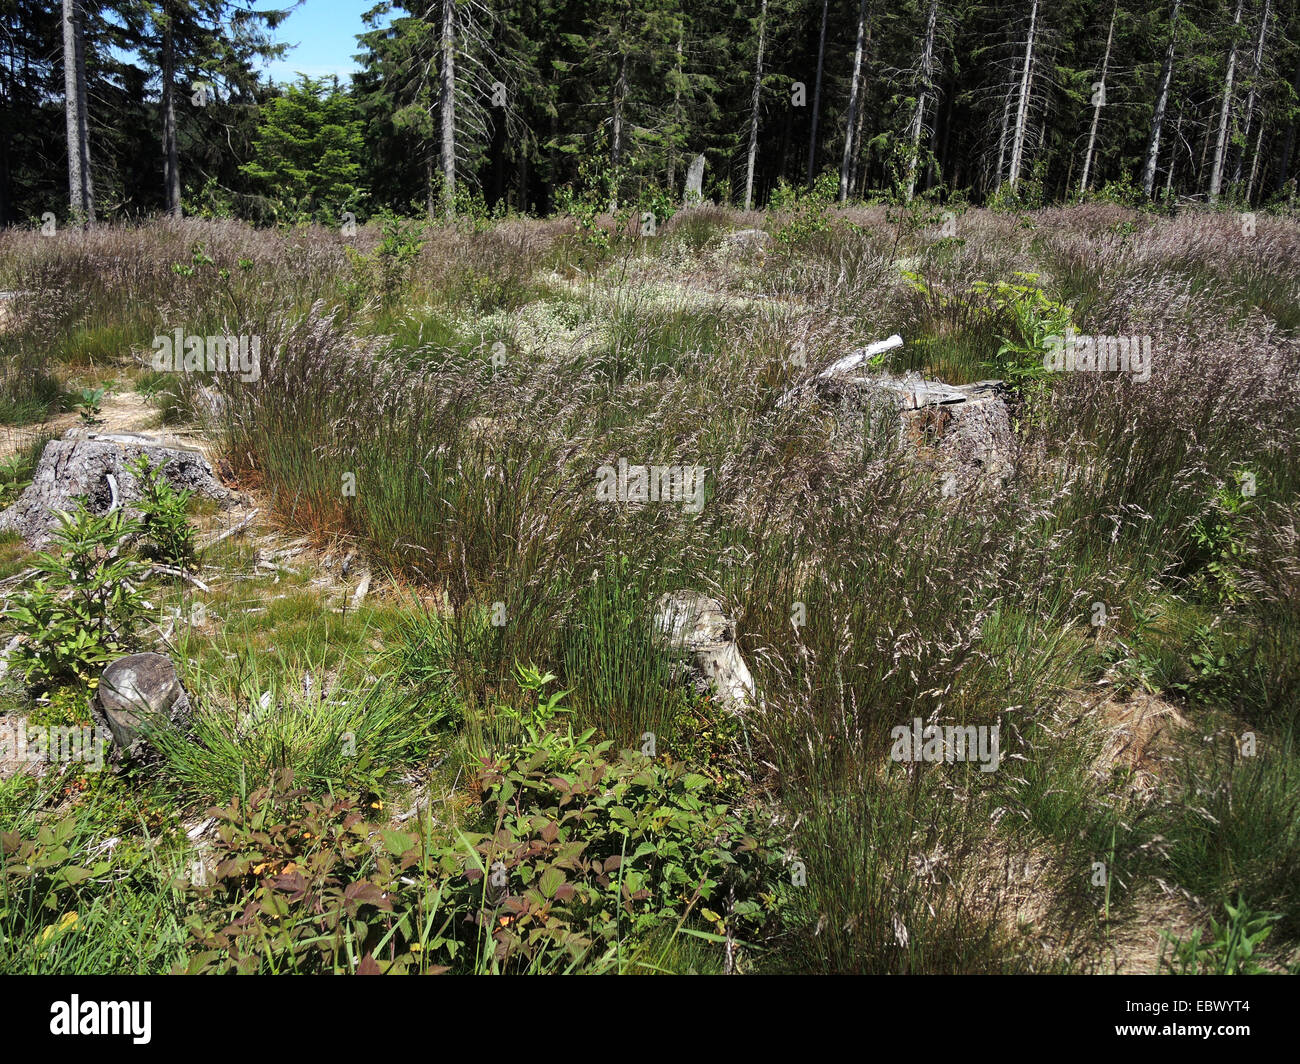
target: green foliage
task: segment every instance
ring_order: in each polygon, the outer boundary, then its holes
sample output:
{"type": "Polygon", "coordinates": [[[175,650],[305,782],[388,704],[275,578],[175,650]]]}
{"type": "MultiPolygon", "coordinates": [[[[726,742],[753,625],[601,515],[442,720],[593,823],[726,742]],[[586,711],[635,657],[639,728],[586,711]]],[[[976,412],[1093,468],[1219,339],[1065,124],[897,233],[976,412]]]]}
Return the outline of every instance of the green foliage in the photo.
{"type": "Polygon", "coordinates": [[[24,640],[9,656],[14,669],[27,683],[41,688],[72,679],[88,684],[100,666],[119,654],[133,650],[137,631],[147,609],[139,586],[144,574],[144,566],[124,552],[124,541],[140,532],[142,526],[119,509],[99,517],[90,512],[82,502],[72,514],[56,513],[59,529],[54,536],[54,551],[37,554],[35,561],[44,574],[12,592],[1,618],[15,627],[24,640]]]}
{"type": "Polygon", "coordinates": [[[286,221],[311,220],[337,225],[345,211],[356,211],[367,196],[361,185],[362,122],[350,93],[333,82],[300,75],[300,80],[265,102],[260,111],[253,158],[240,169],[260,185],[268,197],[281,205],[281,218],[286,221]]]}
{"type": "Polygon", "coordinates": [[[838,193],[838,178],[832,171],[826,171],[818,176],[811,189],[792,185],[783,178],[779,181],[769,200],[769,210],[783,217],[773,234],[776,241],[789,251],[817,235],[830,232],[832,227],[830,213],[838,193]]]}
{"type": "Polygon", "coordinates": [[[1203,931],[1198,927],[1185,940],[1163,930],[1159,969],[1162,973],[1181,975],[1249,975],[1270,974],[1268,969],[1259,963],[1259,950],[1273,930],[1273,925],[1281,918],[1278,914],[1254,911],[1239,895],[1236,905],[1224,903],[1227,918],[1222,925],[1212,917],[1209,942],[1202,944],[1203,931]],[[1166,957],[1165,946],[1172,948],[1172,955],[1166,957]]]}
{"type": "Polygon", "coordinates": [[[394,305],[408,285],[423,247],[426,223],[384,212],[380,219],[382,238],[373,252],[363,253],[350,246],[345,249],[352,277],[344,284],[344,300],[354,309],[371,299],[377,298],[384,307],[394,305]]]}
{"type": "Polygon", "coordinates": [[[172,566],[187,568],[193,565],[196,556],[195,530],[187,518],[187,507],[193,493],[190,489],[176,490],[164,474],[162,466],[152,466],[147,456],[142,454],[128,466],[136,476],[141,495],[138,505],[140,512],[140,549],[143,554],[172,566]]]}
{"type": "Polygon", "coordinates": [[[573,246],[575,262],[580,266],[598,262],[626,230],[632,209],[625,205],[621,211],[616,208],[618,192],[626,177],[626,170],[611,164],[601,156],[587,156],[578,163],[578,180],[557,192],[557,209],[572,218],[575,228],[570,241],[573,246]],[[613,207],[614,217],[613,233],[599,220],[603,214],[610,213],[613,207]]]}
{"type": "Polygon", "coordinates": [[[101,859],[87,864],[76,839],[77,821],[70,816],[58,821],[42,823],[33,838],[24,838],[18,831],[0,832],[0,956],[8,955],[19,941],[36,933],[47,939],[75,926],[77,913],[84,894],[92,893],[93,881],[110,870],[110,862],[101,859]],[[63,916],[55,924],[48,921],[63,916]],[[38,925],[45,925],[41,932],[37,932],[38,925]]]}
{"type": "Polygon", "coordinates": [[[190,937],[189,957],[180,970],[192,973],[290,973],[307,974],[375,971],[377,954],[384,959],[386,971],[430,971],[424,962],[447,928],[448,917],[435,927],[439,912],[437,888],[410,888],[405,882],[412,874],[431,871],[429,855],[408,852],[408,836],[382,831],[383,846],[377,848],[369,842],[375,826],[366,821],[356,799],[335,797],[312,801],[305,789],[294,789],[288,771],[242,800],[207,812],[221,821],[210,857],[182,882],[193,902],[187,925],[190,937]]]}
{"type": "Polygon", "coordinates": [[[1051,344],[1063,338],[1073,325],[1073,308],[1048,296],[1041,285],[1037,274],[1017,272],[1018,282],[974,283],[973,291],[990,299],[998,326],[1005,330],[1000,334],[1001,344],[990,368],[1019,391],[1031,407],[1043,396],[1049,372],[1044,365],[1044,357],[1051,349],[1051,344]]]}
{"type": "MultiPolygon", "coordinates": [[[[604,971],[636,964],[638,944],[661,933],[732,937],[758,927],[766,917],[762,891],[770,854],[760,846],[745,818],[711,796],[709,779],[683,767],[655,764],[631,753],[611,760],[609,743],[594,744],[591,731],[575,737],[541,737],[537,718],[557,713],[553,695],[525,725],[528,737],[499,760],[486,763],[476,780],[485,830],[458,834],[446,845],[432,845],[424,833],[375,828],[352,799],[311,800],[304,790],[287,790],[288,775],[221,810],[210,810],[224,822],[207,870],[185,884],[197,903],[189,923],[193,951],[186,970],[216,972],[404,971],[604,971]]],[[[545,681],[534,671],[524,670],[530,683],[545,681]]]]}
{"type": "Polygon", "coordinates": [[[571,727],[564,737],[550,730],[556,716],[570,713],[569,708],[561,704],[570,691],[556,691],[543,695],[543,689],[557,678],[552,673],[545,673],[533,666],[516,666],[516,679],[521,689],[534,704],[529,709],[519,709],[508,703],[499,706],[499,711],[528,742],[542,748],[557,751],[567,742],[573,742],[571,727]]]}
{"type": "Polygon", "coordinates": [[[83,388],[80,393],[81,401],[76,407],[84,425],[94,425],[100,421],[101,407],[102,400],[106,389],[101,388],[83,388]]]}
{"type": "Polygon", "coordinates": [[[484,890],[475,920],[495,941],[494,960],[504,970],[590,958],[607,958],[612,952],[659,930],[691,929],[707,934],[746,936],[763,922],[766,910],[762,897],[772,853],[759,842],[752,820],[718,800],[709,779],[681,764],[655,763],[633,752],[611,757],[611,743],[593,743],[591,730],[561,743],[525,741],[485,766],[478,779],[488,831],[464,836],[473,852],[466,879],[484,890]]]}
{"type": "Polygon", "coordinates": [[[1190,534],[1192,551],[1186,563],[1189,578],[1194,589],[1208,601],[1222,606],[1240,602],[1243,596],[1239,588],[1241,568],[1246,555],[1245,522],[1251,509],[1254,490],[1252,474],[1239,471],[1234,478],[1234,482],[1217,487],[1207,506],[1205,513],[1193,523],[1190,534]]]}
{"type": "Polygon", "coordinates": [[[44,434],[37,434],[30,442],[19,449],[15,454],[0,461],[0,508],[6,508],[16,500],[30,483],[39,457],[50,437],[44,434]]]}

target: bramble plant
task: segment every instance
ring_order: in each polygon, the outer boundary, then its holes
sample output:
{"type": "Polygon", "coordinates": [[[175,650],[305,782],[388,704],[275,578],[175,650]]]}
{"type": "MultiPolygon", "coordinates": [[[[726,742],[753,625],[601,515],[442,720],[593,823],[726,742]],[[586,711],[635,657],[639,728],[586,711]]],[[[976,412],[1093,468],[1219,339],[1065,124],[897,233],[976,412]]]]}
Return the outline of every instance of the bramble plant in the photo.
{"type": "Polygon", "coordinates": [[[182,883],[197,902],[188,921],[193,952],[183,970],[191,972],[537,972],[637,970],[642,945],[657,932],[719,942],[759,926],[772,904],[765,886],[774,851],[760,845],[746,818],[713,799],[708,779],[681,766],[658,766],[633,753],[611,759],[608,743],[592,744],[589,733],[563,749],[527,741],[502,760],[484,765],[475,786],[482,799],[483,831],[459,833],[443,845],[430,842],[426,823],[417,831],[382,829],[365,822],[357,800],[346,798],[313,799],[285,773],[241,802],[209,811],[223,822],[206,870],[182,883]]]}

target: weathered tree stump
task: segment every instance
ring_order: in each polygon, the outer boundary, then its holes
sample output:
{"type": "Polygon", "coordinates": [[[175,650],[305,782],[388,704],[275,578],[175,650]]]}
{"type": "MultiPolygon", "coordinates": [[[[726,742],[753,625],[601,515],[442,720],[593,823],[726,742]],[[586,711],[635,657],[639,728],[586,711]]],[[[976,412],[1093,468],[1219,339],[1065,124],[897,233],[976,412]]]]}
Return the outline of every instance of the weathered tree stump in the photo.
{"type": "Polygon", "coordinates": [[[188,696],[177,675],[171,659],[163,654],[143,653],[120,658],[112,662],[103,670],[91,707],[94,714],[112,733],[115,749],[134,760],[144,751],[147,739],[144,729],[168,727],[183,728],[188,722],[191,710],[188,696]]]}
{"type": "Polygon", "coordinates": [[[922,378],[919,373],[894,374],[871,371],[870,358],[903,344],[900,337],[894,336],[841,358],[813,377],[793,387],[777,401],[780,408],[810,401],[835,410],[841,425],[850,433],[858,433],[884,412],[898,416],[900,439],[910,454],[941,475],[945,494],[954,495],[975,488],[999,485],[1014,467],[1017,445],[1011,422],[1009,400],[1012,393],[1002,381],[990,380],[957,386],[922,378]]]}
{"type": "Polygon", "coordinates": [[[726,616],[719,600],[688,590],[678,590],[660,595],[655,608],[655,631],[662,645],[675,652],[689,656],[694,670],[727,709],[739,711],[756,703],[756,690],[752,676],[736,644],[734,622],[726,616]]]}
{"type": "Polygon", "coordinates": [[[144,435],[128,433],[89,433],[73,428],[61,439],[46,444],[30,485],[14,504],[0,514],[0,530],[18,531],[31,548],[47,547],[58,525],[54,512],[75,510],[77,497],[85,497],[88,509],[101,516],[120,504],[131,514],[142,493],[129,464],[145,454],[153,467],[162,466],[163,475],[173,487],[227,503],[233,494],[216,479],[208,462],[199,451],[144,435]]]}

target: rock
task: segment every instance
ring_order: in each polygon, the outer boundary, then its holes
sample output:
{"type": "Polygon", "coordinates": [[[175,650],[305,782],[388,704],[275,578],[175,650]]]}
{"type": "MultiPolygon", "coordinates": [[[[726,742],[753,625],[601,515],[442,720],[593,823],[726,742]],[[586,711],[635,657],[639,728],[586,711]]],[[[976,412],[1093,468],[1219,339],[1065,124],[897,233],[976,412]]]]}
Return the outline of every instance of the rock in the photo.
{"type": "Polygon", "coordinates": [[[233,495],[215,477],[211,468],[200,452],[175,442],[133,433],[97,433],[75,428],[45,446],[30,485],[13,505],[0,514],[0,531],[16,530],[33,549],[47,547],[58,524],[53,512],[75,510],[77,496],[86,497],[88,509],[100,516],[121,503],[130,514],[141,495],[136,479],[127,464],[146,454],[154,467],[162,463],[164,476],[177,490],[188,489],[198,495],[229,503],[233,495]]]}
{"type": "Polygon", "coordinates": [[[103,670],[91,708],[98,719],[109,728],[116,748],[127,756],[137,757],[145,741],[140,729],[147,724],[151,727],[183,727],[189,718],[190,703],[169,656],[153,653],[143,653],[120,658],[112,662],[103,670]]]}
{"type": "Polygon", "coordinates": [[[756,691],[752,676],[735,642],[734,622],[726,616],[719,600],[688,590],[678,590],[661,595],[655,607],[655,631],[662,645],[673,651],[690,655],[695,670],[727,708],[738,711],[756,703],[756,691]]]}
{"type": "Polygon", "coordinates": [[[702,184],[706,160],[704,154],[699,154],[691,162],[687,173],[683,203],[685,207],[699,206],[703,199],[702,184]]]}

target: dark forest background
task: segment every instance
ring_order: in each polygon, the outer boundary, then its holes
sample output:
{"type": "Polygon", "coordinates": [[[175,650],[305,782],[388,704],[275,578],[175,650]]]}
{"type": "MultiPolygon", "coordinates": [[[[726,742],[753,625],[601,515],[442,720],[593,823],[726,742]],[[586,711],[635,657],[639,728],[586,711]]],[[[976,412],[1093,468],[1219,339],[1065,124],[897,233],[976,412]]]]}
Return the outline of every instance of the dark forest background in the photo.
{"type": "Polygon", "coordinates": [[[1294,197],[1300,22],[1296,0],[1069,0],[1048,4],[1038,0],[774,0],[614,3],[607,0],[417,0],[376,5],[355,45],[362,69],[347,83],[306,79],[279,86],[258,71],[286,48],[274,39],[285,10],[225,0],[0,0],[0,222],[28,224],[50,211],[63,218],[128,218],[160,212],[240,216],[259,222],[366,217],[381,209],[410,213],[486,210],[548,213],[564,206],[566,188],[600,189],[612,202],[679,202],[691,158],[705,156],[704,194],[723,203],[764,206],[783,181],[797,187],[820,179],[839,199],[965,198],[980,204],[1010,198],[1027,207],[1101,191],[1131,201],[1185,197],[1264,205],[1294,197]]]}

